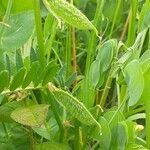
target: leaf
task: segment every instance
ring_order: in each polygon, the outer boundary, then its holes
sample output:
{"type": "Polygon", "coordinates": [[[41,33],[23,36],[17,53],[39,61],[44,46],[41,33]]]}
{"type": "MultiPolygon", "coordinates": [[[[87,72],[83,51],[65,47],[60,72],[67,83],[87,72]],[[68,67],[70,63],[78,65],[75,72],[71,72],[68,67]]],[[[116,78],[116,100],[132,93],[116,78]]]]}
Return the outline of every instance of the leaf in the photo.
{"type": "Polygon", "coordinates": [[[95,139],[99,141],[100,143],[100,148],[105,150],[109,150],[111,145],[110,146],[111,142],[111,131],[107,120],[103,117],[99,117],[98,121],[101,125],[102,129],[101,128],[102,132],[102,135],[100,136],[99,137],[97,129],[95,126],[92,130],[92,132],[90,136],[95,139]]]}
{"type": "Polygon", "coordinates": [[[9,20],[8,20],[7,24],[9,24],[9,27],[0,25],[0,33],[1,31],[0,38],[0,49],[7,50],[17,49],[21,47],[21,46],[25,44],[32,34],[34,26],[34,22],[33,13],[29,11],[30,12],[24,12],[14,15],[10,16],[9,20]]]}
{"type": "Polygon", "coordinates": [[[109,40],[104,43],[98,47],[98,53],[95,61],[91,64],[90,71],[90,79],[93,86],[96,87],[98,84],[99,82],[99,86],[101,86],[103,82],[104,78],[104,72],[106,72],[109,68],[111,64],[113,57],[113,56],[116,52],[117,46],[117,41],[113,39],[111,40],[109,40]]]}
{"type": "Polygon", "coordinates": [[[56,150],[70,150],[70,147],[69,149],[68,145],[61,143],[53,143],[49,142],[46,142],[36,145],[36,150],[51,150],[49,149],[56,150]]]}
{"type": "Polygon", "coordinates": [[[139,113],[135,114],[127,118],[127,120],[132,121],[140,119],[145,119],[146,118],[146,114],[144,113],[139,113]]]}
{"type": "Polygon", "coordinates": [[[98,83],[100,78],[101,78],[100,73],[101,75],[100,71],[101,73],[100,66],[100,61],[96,60],[91,64],[90,71],[90,77],[91,83],[92,83],[94,87],[96,87],[98,83]]]}
{"type": "Polygon", "coordinates": [[[120,150],[124,150],[126,147],[126,145],[128,141],[128,129],[127,125],[125,121],[121,121],[123,122],[119,122],[117,128],[118,133],[117,131],[118,135],[117,138],[118,140],[118,149],[120,150]]]}
{"type": "Polygon", "coordinates": [[[44,104],[40,104],[40,105],[27,106],[25,107],[19,108],[15,110],[11,113],[11,118],[17,122],[21,124],[33,127],[39,127],[45,122],[46,118],[46,113],[47,115],[49,105],[44,104]]]}
{"type": "Polygon", "coordinates": [[[145,73],[144,74],[144,82],[145,84],[143,92],[141,98],[142,101],[147,103],[148,104],[149,103],[150,93],[150,65],[149,67],[145,73]]]}
{"type": "Polygon", "coordinates": [[[71,95],[69,93],[62,90],[58,89],[51,84],[49,84],[48,87],[50,92],[52,92],[59,103],[64,106],[69,113],[75,118],[79,120],[81,122],[87,125],[98,125],[100,127],[99,123],[96,121],[92,115],[83,104],[84,103],[82,103],[77,99],[71,95]]]}
{"type": "Polygon", "coordinates": [[[23,63],[22,56],[20,49],[18,50],[16,50],[16,66],[17,70],[18,70],[23,67],[23,63]]]}
{"type": "Polygon", "coordinates": [[[150,59],[150,50],[148,50],[144,52],[140,58],[139,62],[140,60],[140,62],[144,62],[145,60],[150,59]]]}
{"type": "Polygon", "coordinates": [[[34,83],[37,78],[37,71],[39,66],[39,62],[33,62],[29,71],[26,75],[24,79],[22,84],[22,88],[26,88],[32,81],[34,83]]]}
{"type": "Polygon", "coordinates": [[[58,65],[54,62],[52,61],[51,63],[50,61],[44,69],[42,73],[42,77],[41,77],[43,81],[42,84],[42,85],[46,85],[48,82],[52,81],[52,80],[56,74],[58,70],[58,65]]]}
{"type": "Polygon", "coordinates": [[[0,92],[1,92],[6,88],[8,87],[9,83],[9,72],[6,70],[2,71],[0,73],[0,92]]]}
{"type": "Polygon", "coordinates": [[[30,54],[30,61],[31,63],[38,60],[38,57],[36,51],[32,48],[31,47],[30,54]]]}
{"type": "Polygon", "coordinates": [[[51,13],[57,18],[59,17],[60,18],[64,21],[73,26],[80,29],[89,29],[94,30],[97,34],[97,30],[94,26],[88,19],[85,15],[80,12],[82,11],[79,11],[76,7],[69,3],[63,0],[58,0],[52,1],[50,0],[46,1],[48,0],[43,0],[44,3],[46,7],[50,12],[51,13]]]}
{"type": "Polygon", "coordinates": [[[98,122],[101,124],[102,128],[102,132],[101,141],[100,141],[102,144],[102,148],[106,150],[109,150],[111,142],[111,133],[109,125],[107,121],[104,117],[100,117],[98,122]]]}
{"type": "Polygon", "coordinates": [[[21,86],[25,75],[26,69],[25,68],[21,68],[16,74],[13,78],[10,85],[10,90],[12,91],[16,89],[20,86],[21,86]]]}
{"type": "Polygon", "coordinates": [[[147,29],[150,25],[150,10],[149,12],[150,8],[150,1],[148,0],[146,0],[142,8],[140,15],[139,23],[138,24],[138,28],[139,32],[145,29],[146,27],[147,29]]]}
{"type": "Polygon", "coordinates": [[[1,106],[0,107],[0,122],[6,122],[10,123],[13,122],[12,117],[11,119],[10,115],[14,109],[15,110],[17,108],[22,106],[22,102],[20,100],[19,102],[15,101],[13,102],[9,102],[1,106]]]}
{"type": "Polygon", "coordinates": [[[129,97],[128,105],[131,106],[135,105],[139,100],[143,92],[144,86],[144,80],[142,70],[138,61],[136,60],[131,61],[126,67],[125,66],[124,73],[126,82],[128,87],[129,97]]]}
{"type": "Polygon", "coordinates": [[[98,59],[101,63],[102,72],[105,72],[110,66],[111,62],[113,58],[113,54],[115,54],[116,48],[117,43],[116,40],[112,39],[107,41],[104,43],[104,44],[98,47],[98,54],[96,58],[97,61],[98,59]]]}

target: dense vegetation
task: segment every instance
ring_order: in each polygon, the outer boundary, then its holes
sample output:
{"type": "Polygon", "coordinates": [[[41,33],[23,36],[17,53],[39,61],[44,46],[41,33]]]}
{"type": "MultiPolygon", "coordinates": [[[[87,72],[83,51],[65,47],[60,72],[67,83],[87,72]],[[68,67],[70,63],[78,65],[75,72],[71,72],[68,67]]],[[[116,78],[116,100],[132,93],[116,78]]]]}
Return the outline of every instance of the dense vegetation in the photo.
{"type": "Polygon", "coordinates": [[[0,150],[67,150],[71,149],[76,150],[150,150],[150,29],[150,0],[63,0],[0,0],[0,150]]]}

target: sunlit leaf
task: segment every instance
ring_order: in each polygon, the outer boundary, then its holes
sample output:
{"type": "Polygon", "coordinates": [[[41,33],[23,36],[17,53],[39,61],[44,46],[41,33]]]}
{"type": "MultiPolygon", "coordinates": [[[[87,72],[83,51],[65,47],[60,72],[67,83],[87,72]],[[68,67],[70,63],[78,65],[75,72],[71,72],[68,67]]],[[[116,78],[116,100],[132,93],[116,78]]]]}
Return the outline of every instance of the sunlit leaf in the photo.
{"type": "Polygon", "coordinates": [[[34,22],[33,13],[31,12],[22,12],[24,13],[15,14],[17,15],[12,15],[9,19],[7,23],[9,26],[10,27],[4,26],[0,24],[0,49],[8,50],[12,49],[16,49],[20,47],[25,44],[32,34],[34,26],[34,22]]]}
{"type": "Polygon", "coordinates": [[[46,117],[48,110],[49,105],[41,104],[42,105],[37,105],[22,107],[15,110],[11,113],[11,118],[17,122],[24,125],[34,127],[39,127],[45,122],[46,118],[46,117]]]}

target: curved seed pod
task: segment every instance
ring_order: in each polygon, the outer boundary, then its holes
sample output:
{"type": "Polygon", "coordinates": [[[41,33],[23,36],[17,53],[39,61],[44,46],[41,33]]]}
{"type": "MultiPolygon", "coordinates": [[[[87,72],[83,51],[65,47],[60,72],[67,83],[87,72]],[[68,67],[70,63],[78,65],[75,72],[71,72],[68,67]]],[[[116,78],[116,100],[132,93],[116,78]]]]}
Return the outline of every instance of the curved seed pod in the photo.
{"type": "Polygon", "coordinates": [[[51,84],[48,85],[49,90],[53,93],[58,102],[63,105],[66,109],[73,117],[78,119],[81,122],[87,125],[97,125],[101,128],[100,124],[96,121],[92,115],[83,104],[84,103],[82,103],[74,97],[67,92],[62,90],[55,87],[51,84]]]}
{"type": "Polygon", "coordinates": [[[64,0],[43,0],[44,3],[46,8],[48,9],[48,11],[54,15],[57,19],[59,18],[63,20],[69,24],[79,29],[85,29],[94,30],[98,35],[98,32],[96,28],[94,26],[83,13],[74,6],[73,5],[69,3],[64,0]]]}

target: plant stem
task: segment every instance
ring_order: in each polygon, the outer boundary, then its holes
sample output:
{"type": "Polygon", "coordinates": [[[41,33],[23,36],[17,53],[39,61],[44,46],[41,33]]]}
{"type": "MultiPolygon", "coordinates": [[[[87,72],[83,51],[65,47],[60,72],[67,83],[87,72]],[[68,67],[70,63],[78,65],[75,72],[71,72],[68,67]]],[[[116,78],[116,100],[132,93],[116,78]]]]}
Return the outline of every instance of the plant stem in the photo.
{"type": "MultiPolygon", "coordinates": [[[[90,35],[88,48],[87,53],[86,63],[85,74],[85,79],[82,89],[82,99],[86,101],[84,102],[87,107],[91,107],[93,105],[94,101],[93,102],[93,97],[89,96],[91,95],[95,95],[93,94],[95,91],[90,90],[89,75],[90,67],[94,57],[96,49],[96,38],[97,38],[95,33],[96,32],[92,31],[91,35],[90,35]]],[[[104,4],[105,1],[103,0],[99,0],[97,6],[95,15],[94,20],[94,25],[97,29],[97,27],[100,22],[100,20],[104,4]]]]}
{"type": "MultiPolygon", "coordinates": [[[[77,76],[77,68],[76,55],[76,40],[75,33],[75,29],[76,28],[72,27],[72,44],[73,58],[73,66],[74,72],[77,76]]],[[[75,78],[75,83],[74,83],[76,86],[77,82],[75,78]]],[[[71,0],[71,4],[73,5],[73,0],[71,0]]]]}
{"type": "Polygon", "coordinates": [[[55,104],[55,98],[53,94],[48,90],[47,91],[47,98],[49,102],[51,105],[54,115],[59,127],[60,132],[60,136],[59,141],[62,142],[64,141],[64,134],[65,132],[64,127],[62,123],[61,119],[57,111],[55,104]]]}
{"type": "Polygon", "coordinates": [[[109,125],[110,125],[115,117],[118,113],[122,107],[125,103],[128,98],[128,96],[127,91],[125,96],[124,99],[118,108],[115,112],[111,119],[110,118],[109,125]]]}
{"type": "Polygon", "coordinates": [[[115,24],[119,11],[121,4],[122,0],[118,0],[120,1],[118,2],[116,10],[114,16],[113,21],[110,32],[109,38],[111,38],[115,24]]]}
{"type": "MultiPolygon", "coordinates": [[[[75,32],[75,28],[72,27],[72,42],[73,56],[73,67],[75,75],[77,76],[77,67],[76,54],[76,43],[75,32]]],[[[75,77],[74,87],[77,83],[77,81],[75,77]]]]}
{"type": "Polygon", "coordinates": [[[136,25],[136,20],[137,8],[138,0],[131,0],[131,9],[129,13],[130,15],[129,20],[128,33],[127,46],[131,46],[134,42],[136,34],[136,28],[135,23],[136,25]]]}
{"type": "Polygon", "coordinates": [[[43,38],[42,25],[41,17],[40,6],[40,0],[34,0],[34,12],[35,20],[36,28],[37,38],[39,49],[39,60],[41,64],[41,66],[44,66],[45,62],[45,55],[44,42],[43,38]]]}
{"type": "Polygon", "coordinates": [[[110,72],[109,72],[107,80],[105,85],[104,90],[102,94],[100,102],[100,106],[103,108],[105,104],[108,94],[110,87],[111,89],[112,78],[111,73],[112,73],[110,69],[110,72]]]}
{"type": "Polygon", "coordinates": [[[123,28],[123,31],[120,38],[120,41],[123,41],[125,34],[126,33],[129,22],[130,16],[130,11],[129,13],[126,20],[125,24],[123,28]]]}
{"type": "Polygon", "coordinates": [[[66,57],[66,60],[65,60],[67,67],[66,79],[67,78],[68,78],[70,74],[72,69],[71,62],[71,56],[72,58],[71,51],[71,37],[72,39],[71,34],[71,28],[69,25],[67,28],[66,44],[66,55],[65,53],[66,57]]]}
{"type": "Polygon", "coordinates": [[[148,100],[145,101],[145,105],[146,119],[146,136],[147,148],[150,148],[150,105],[148,100]]]}

